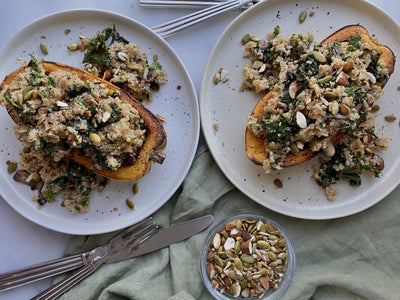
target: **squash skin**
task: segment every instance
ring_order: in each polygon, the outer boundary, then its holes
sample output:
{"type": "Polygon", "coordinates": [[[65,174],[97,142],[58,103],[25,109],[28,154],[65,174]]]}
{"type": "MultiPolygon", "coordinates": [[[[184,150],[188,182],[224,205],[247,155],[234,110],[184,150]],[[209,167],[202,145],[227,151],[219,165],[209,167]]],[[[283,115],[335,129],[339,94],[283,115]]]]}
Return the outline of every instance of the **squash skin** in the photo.
{"type": "MultiPolygon", "coordinates": [[[[343,42],[348,40],[352,36],[357,33],[361,35],[361,40],[373,46],[378,52],[382,52],[381,59],[384,60],[389,73],[389,79],[394,70],[396,58],[392,50],[388,47],[382,44],[375,38],[361,25],[348,25],[338,30],[330,35],[322,41],[323,44],[327,44],[333,42],[343,42]]],[[[245,149],[248,159],[257,165],[262,165],[267,156],[264,145],[264,140],[260,137],[253,135],[250,129],[246,127],[245,138],[245,149]]],[[[313,151],[309,148],[306,148],[299,151],[299,153],[295,155],[288,153],[283,161],[280,165],[283,168],[295,166],[311,159],[319,153],[313,151]]],[[[272,97],[274,90],[270,90],[256,105],[251,114],[252,117],[259,118],[263,115],[265,105],[272,97]]],[[[340,132],[331,138],[332,142],[335,146],[345,135],[345,133],[340,132]]],[[[384,83],[377,83],[382,89],[387,81],[384,83]]]]}
{"type": "MultiPolygon", "coordinates": [[[[167,136],[164,128],[156,116],[145,107],[125,92],[119,88],[106,81],[78,68],[55,62],[43,61],[43,67],[47,74],[60,69],[74,74],[84,81],[97,81],[106,84],[109,90],[115,91],[119,91],[121,100],[126,101],[137,109],[140,116],[144,119],[147,131],[147,135],[143,144],[139,151],[138,157],[134,163],[130,165],[123,165],[116,170],[98,169],[94,171],[94,162],[90,157],[83,155],[80,149],[73,149],[66,157],[71,159],[102,176],[119,181],[134,181],[146,175],[150,170],[154,162],[162,163],[166,156],[161,152],[165,149],[167,141],[167,136]]],[[[4,87],[12,82],[16,75],[28,67],[28,63],[26,61],[20,68],[7,75],[1,84],[0,89],[4,89],[4,87]]],[[[17,115],[14,110],[7,110],[11,117],[16,123],[22,122],[17,115]]]]}

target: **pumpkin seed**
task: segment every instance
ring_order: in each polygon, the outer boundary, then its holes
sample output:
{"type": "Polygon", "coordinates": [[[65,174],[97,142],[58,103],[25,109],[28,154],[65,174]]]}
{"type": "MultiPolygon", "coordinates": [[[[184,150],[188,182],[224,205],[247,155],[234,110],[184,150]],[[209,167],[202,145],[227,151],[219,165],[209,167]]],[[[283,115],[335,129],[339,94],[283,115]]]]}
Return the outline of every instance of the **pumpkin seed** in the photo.
{"type": "Polygon", "coordinates": [[[133,194],[137,194],[139,191],[139,185],[136,183],[135,183],[132,188],[133,194]]]}
{"type": "Polygon", "coordinates": [[[270,248],[270,244],[266,241],[262,240],[258,240],[260,241],[257,241],[257,245],[258,245],[263,249],[268,249],[270,248]]]}
{"type": "Polygon", "coordinates": [[[128,198],[127,197],[126,202],[127,205],[130,209],[135,210],[135,204],[133,200],[128,198]]]}
{"type": "Polygon", "coordinates": [[[283,238],[282,238],[278,240],[277,245],[279,247],[284,247],[286,244],[286,240],[283,238]]]}
{"type": "Polygon", "coordinates": [[[339,110],[339,105],[337,101],[334,101],[332,102],[331,113],[334,115],[338,114],[339,110]]]}
{"type": "Polygon", "coordinates": [[[220,257],[217,255],[216,254],[213,258],[214,261],[218,266],[223,267],[224,267],[224,262],[221,257],[220,257]]]}
{"type": "Polygon", "coordinates": [[[307,40],[310,44],[314,42],[314,36],[312,32],[309,32],[307,38],[307,40]]]}
{"type": "Polygon", "coordinates": [[[241,44],[244,45],[248,42],[249,42],[250,38],[250,35],[249,34],[245,34],[241,39],[241,44]]]}
{"type": "Polygon", "coordinates": [[[268,258],[269,257],[271,261],[276,261],[277,259],[276,254],[275,253],[270,251],[268,254],[268,258]]]}
{"type": "Polygon", "coordinates": [[[19,165],[15,162],[11,162],[8,164],[7,171],[10,175],[11,174],[15,172],[18,166],[19,165]]]}
{"type": "Polygon", "coordinates": [[[375,113],[376,112],[380,110],[380,106],[378,104],[374,104],[371,108],[371,112],[375,113]]]}
{"type": "Polygon", "coordinates": [[[329,100],[333,100],[339,97],[338,96],[335,92],[334,92],[328,91],[323,94],[325,98],[329,100]]]}
{"type": "Polygon", "coordinates": [[[40,182],[41,180],[41,178],[39,174],[37,173],[33,173],[32,176],[32,180],[36,182],[40,182]]]}
{"type": "Polygon", "coordinates": [[[292,143],[290,146],[290,152],[294,155],[298,154],[299,153],[299,149],[297,145],[295,144],[297,143],[292,143]]]}
{"type": "Polygon", "coordinates": [[[214,84],[218,84],[220,82],[221,78],[221,74],[222,73],[218,72],[216,74],[215,72],[214,79],[214,84]]]}
{"type": "Polygon", "coordinates": [[[239,229],[237,230],[241,229],[241,228],[243,224],[241,219],[238,219],[236,222],[236,229],[239,229]]]}
{"type": "Polygon", "coordinates": [[[302,23],[304,22],[307,16],[307,12],[306,10],[302,10],[299,15],[299,22],[302,23]]]}
{"type": "Polygon", "coordinates": [[[241,245],[240,241],[236,241],[235,243],[234,250],[236,254],[240,253],[241,249],[241,245]]]}
{"type": "Polygon", "coordinates": [[[29,86],[30,87],[26,87],[22,90],[22,94],[23,100],[27,100],[31,99],[33,92],[33,87],[29,86]]]}
{"type": "Polygon", "coordinates": [[[342,115],[347,116],[350,114],[350,108],[346,105],[342,103],[340,106],[340,110],[342,115]]]}
{"type": "Polygon", "coordinates": [[[242,261],[238,258],[235,258],[234,261],[235,267],[239,270],[241,271],[243,269],[243,265],[242,261]]]}
{"type": "Polygon", "coordinates": [[[67,48],[71,51],[75,51],[79,49],[80,45],[79,43],[74,43],[67,46],[67,48]]]}
{"type": "Polygon", "coordinates": [[[313,53],[314,58],[320,63],[323,64],[327,62],[327,57],[323,54],[321,52],[315,51],[313,53]]]}
{"type": "Polygon", "coordinates": [[[241,259],[243,263],[247,263],[250,264],[254,263],[255,259],[254,261],[254,257],[245,253],[241,255],[240,259],[241,259]]]}
{"type": "Polygon", "coordinates": [[[49,53],[47,45],[46,45],[42,43],[40,43],[40,48],[43,54],[46,55],[49,53]]]}
{"type": "Polygon", "coordinates": [[[263,62],[259,61],[255,61],[252,66],[252,68],[257,69],[259,69],[263,64],[263,62]]]}
{"type": "Polygon", "coordinates": [[[327,83],[331,81],[333,77],[329,75],[324,77],[321,79],[322,82],[327,83]]]}
{"type": "Polygon", "coordinates": [[[94,133],[91,133],[89,136],[89,140],[93,142],[94,143],[99,143],[101,142],[101,138],[98,134],[94,133]]]}

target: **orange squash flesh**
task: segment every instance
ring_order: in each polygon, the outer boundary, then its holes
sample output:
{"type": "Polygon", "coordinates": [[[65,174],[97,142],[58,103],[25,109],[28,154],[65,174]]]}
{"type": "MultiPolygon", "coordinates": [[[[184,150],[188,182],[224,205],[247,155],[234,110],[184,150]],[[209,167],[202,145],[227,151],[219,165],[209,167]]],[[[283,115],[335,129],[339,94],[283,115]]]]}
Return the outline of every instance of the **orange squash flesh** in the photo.
{"type": "MultiPolygon", "coordinates": [[[[151,168],[154,162],[162,163],[166,156],[161,152],[165,149],[167,140],[164,128],[156,116],[145,107],[125,92],[112,84],[85,71],[71,66],[55,62],[43,61],[43,67],[47,75],[52,72],[60,69],[74,74],[84,81],[94,81],[106,84],[109,90],[114,91],[119,91],[121,100],[127,102],[137,109],[140,116],[144,119],[147,133],[144,143],[140,149],[136,160],[133,164],[127,165],[123,165],[116,170],[112,170],[100,169],[94,170],[94,162],[90,157],[83,155],[80,149],[73,149],[67,157],[105,177],[120,181],[132,181],[140,178],[147,174],[151,168]]],[[[29,66],[24,62],[23,66],[6,76],[0,86],[1,90],[12,82],[16,75],[29,66]]],[[[11,117],[16,123],[22,122],[14,110],[8,110],[11,117]]]]}
{"type": "MultiPolygon", "coordinates": [[[[395,56],[390,48],[382,44],[375,38],[361,25],[350,25],[337,30],[321,42],[324,44],[335,42],[343,42],[348,40],[352,36],[359,32],[362,42],[366,42],[379,52],[383,53],[380,58],[384,61],[389,73],[389,77],[393,73],[395,64],[396,57],[395,56]]],[[[246,128],[245,137],[245,149],[248,159],[257,165],[263,165],[264,160],[268,159],[264,144],[264,139],[253,134],[249,128],[246,128]]],[[[316,156],[318,153],[313,151],[309,148],[301,149],[298,154],[294,155],[290,153],[286,155],[283,161],[280,165],[283,168],[294,166],[302,163],[316,156]]],[[[264,112],[264,108],[269,100],[272,98],[274,91],[271,90],[257,103],[250,116],[257,118],[261,118],[264,112]]],[[[335,146],[345,135],[345,133],[341,132],[332,137],[332,142],[335,146]]],[[[377,83],[379,85],[383,88],[385,84],[377,83]]]]}

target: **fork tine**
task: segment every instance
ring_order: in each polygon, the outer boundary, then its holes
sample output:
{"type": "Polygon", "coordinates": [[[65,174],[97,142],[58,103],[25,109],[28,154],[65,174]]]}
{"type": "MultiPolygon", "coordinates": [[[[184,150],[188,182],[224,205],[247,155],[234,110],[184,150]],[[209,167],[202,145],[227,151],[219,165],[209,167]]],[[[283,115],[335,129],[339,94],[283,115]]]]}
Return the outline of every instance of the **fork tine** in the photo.
{"type": "Polygon", "coordinates": [[[151,220],[152,220],[152,217],[150,216],[139,222],[125,229],[116,235],[114,238],[121,237],[119,238],[124,238],[126,235],[130,233],[137,228],[145,224],[151,220]]]}
{"type": "Polygon", "coordinates": [[[127,243],[127,245],[129,249],[129,251],[131,251],[139,245],[148,239],[154,236],[154,235],[160,227],[157,224],[156,226],[150,227],[149,228],[147,231],[136,238],[127,243]]]}
{"type": "Polygon", "coordinates": [[[147,234],[148,231],[158,227],[154,222],[152,222],[146,226],[142,228],[137,231],[132,232],[131,234],[127,234],[123,239],[126,244],[127,244],[140,237],[146,234],[147,234]]]}

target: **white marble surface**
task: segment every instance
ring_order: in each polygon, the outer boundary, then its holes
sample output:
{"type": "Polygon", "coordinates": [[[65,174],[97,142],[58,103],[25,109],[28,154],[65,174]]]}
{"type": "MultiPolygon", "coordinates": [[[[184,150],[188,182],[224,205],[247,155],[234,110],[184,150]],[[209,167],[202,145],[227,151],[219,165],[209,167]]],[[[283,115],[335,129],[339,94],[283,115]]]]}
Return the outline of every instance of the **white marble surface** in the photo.
{"type": "MultiPolygon", "coordinates": [[[[128,16],[150,27],[190,12],[186,10],[172,10],[143,8],[138,5],[136,0],[67,0],[0,0],[0,30],[1,34],[0,43],[0,49],[23,27],[36,19],[54,12],[76,8],[94,8],[112,11],[128,16]]],[[[45,229],[25,219],[16,212],[0,197],[0,274],[51,259],[61,257],[71,236],[45,229]]],[[[226,26],[240,13],[236,11],[226,13],[219,17],[197,25],[166,39],[180,56],[187,68],[195,85],[198,94],[200,88],[202,73],[209,54],[215,42],[226,26]]],[[[29,299],[52,284],[50,279],[39,282],[8,291],[0,293],[0,299],[29,299]]],[[[400,24],[400,0],[370,0],[375,4],[390,14],[400,24]]]]}

